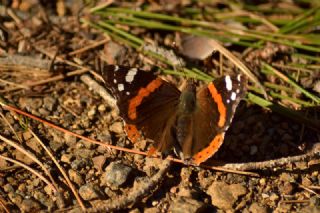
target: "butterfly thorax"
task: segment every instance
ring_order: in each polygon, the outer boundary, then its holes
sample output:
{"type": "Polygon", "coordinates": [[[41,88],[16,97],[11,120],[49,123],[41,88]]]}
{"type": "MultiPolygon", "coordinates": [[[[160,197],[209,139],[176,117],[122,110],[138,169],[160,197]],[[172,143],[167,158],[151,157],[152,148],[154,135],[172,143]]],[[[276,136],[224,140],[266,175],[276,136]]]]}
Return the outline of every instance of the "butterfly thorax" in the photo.
{"type": "Polygon", "coordinates": [[[176,138],[180,145],[186,144],[186,141],[192,140],[192,125],[193,113],[195,112],[196,108],[196,90],[195,86],[192,82],[188,82],[187,86],[186,87],[181,93],[178,108],[177,118],[176,125],[176,138]]]}
{"type": "Polygon", "coordinates": [[[178,111],[179,114],[190,114],[195,111],[196,105],[196,89],[195,85],[191,82],[188,81],[188,83],[181,93],[179,102],[178,111]]]}

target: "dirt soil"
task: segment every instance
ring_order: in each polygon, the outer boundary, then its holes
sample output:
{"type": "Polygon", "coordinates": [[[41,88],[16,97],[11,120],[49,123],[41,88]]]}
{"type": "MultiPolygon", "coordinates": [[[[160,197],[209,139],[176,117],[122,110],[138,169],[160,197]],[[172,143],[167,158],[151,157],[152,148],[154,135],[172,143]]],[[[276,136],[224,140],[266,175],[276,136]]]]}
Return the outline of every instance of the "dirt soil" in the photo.
{"type": "MultiPolygon", "coordinates": [[[[4,11],[4,5],[0,5],[0,57],[0,99],[9,105],[43,119],[42,121],[27,117],[4,107],[0,108],[1,117],[0,128],[0,183],[0,212],[79,212],[83,210],[65,178],[54,162],[54,157],[68,176],[84,207],[89,211],[164,212],[320,212],[320,191],[319,155],[296,162],[288,162],[283,166],[252,170],[241,174],[237,173],[235,169],[226,170],[204,168],[176,163],[169,163],[160,158],[152,158],[109,148],[74,136],[63,130],[48,126],[45,121],[82,136],[116,146],[146,152],[151,145],[145,139],[133,145],[127,138],[123,128],[123,122],[116,107],[102,97],[96,86],[89,86],[88,77],[103,87],[103,83],[90,71],[94,70],[98,72],[103,62],[138,67],[148,70],[153,69],[157,62],[149,63],[149,59],[132,48],[114,41],[100,31],[79,22],[79,15],[84,17],[88,6],[70,1],[55,1],[42,5],[30,0],[7,2],[8,10],[4,11]],[[33,172],[5,158],[15,159],[35,170],[49,181],[50,185],[33,172]],[[38,137],[53,154],[51,158],[39,142],[38,137]],[[40,166],[35,159],[43,163],[48,173],[40,166]],[[16,147],[5,140],[13,141],[16,147]],[[104,205],[104,211],[98,208],[104,205]]],[[[232,124],[226,135],[224,143],[218,152],[207,164],[241,163],[265,161],[305,154],[319,142],[320,133],[302,124],[270,110],[262,108],[247,101],[241,101],[232,124]]],[[[152,40],[161,46],[173,40],[174,34],[150,30],[133,28],[132,32],[147,40],[152,40]]],[[[246,63],[256,67],[260,52],[252,52],[246,63]]],[[[163,77],[179,86],[185,81],[183,77],[163,75],[163,77]]],[[[210,66],[206,63],[189,61],[207,71],[210,66]]]]}

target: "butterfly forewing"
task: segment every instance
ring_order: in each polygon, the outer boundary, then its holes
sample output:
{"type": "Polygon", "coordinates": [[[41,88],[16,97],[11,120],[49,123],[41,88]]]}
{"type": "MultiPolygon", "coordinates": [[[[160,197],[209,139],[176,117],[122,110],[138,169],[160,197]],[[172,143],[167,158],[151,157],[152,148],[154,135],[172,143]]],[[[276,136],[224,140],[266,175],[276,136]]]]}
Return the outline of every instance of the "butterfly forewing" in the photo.
{"type": "Polygon", "coordinates": [[[136,130],[143,133],[143,135],[150,139],[154,140],[153,146],[160,151],[164,151],[171,147],[174,139],[171,133],[171,129],[174,123],[176,105],[179,103],[180,91],[173,85],[156,76],[153,72],[147,72],[139,69],[120,66],[108,65],[103,73],[103,77],[108,88],[110,89],[117,100],[117,104],[121,115],[127,125],[126,131],[130,139],[135,138],[137,133],[136,130]],[[135,135],[134,137],[130,137],[130,135],[135,135]]]}
{"type": "Polygon", "coordinates": [[[208,84],[208,86],[200,89],[197,95],[197,104],[198,108],[194,114],[193,125],[197,127],[193,129],[193,142],[191,154],[193,155],[193,160],[197,165],[205,161],[217,151],[223,142],[225,132],[228,128],[232,120],[236,108],[240,101],[245,95],[245,86],[246,81],[244,77],[240,75],[232,77],[227,75],[221,78],[219,78],[208,84]]]}

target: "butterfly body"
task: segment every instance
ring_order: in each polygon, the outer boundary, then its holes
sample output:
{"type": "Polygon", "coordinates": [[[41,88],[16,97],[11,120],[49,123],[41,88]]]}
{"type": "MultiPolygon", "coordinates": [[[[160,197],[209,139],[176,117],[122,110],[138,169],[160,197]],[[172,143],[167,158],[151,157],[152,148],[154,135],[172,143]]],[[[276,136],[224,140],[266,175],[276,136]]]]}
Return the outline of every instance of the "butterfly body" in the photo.
{"type": "Polygon", "coordinates": [[[196,91],[196,87],[192,81],[188,81],[187,85],[181,92],[172,84],[160,78],[152,72],[146,72],[138,69],[112,65],[109,65],[104,69],[102,77],[104,78],[107,88],[109,88],[117,100],[117,104],[120,110],[120,115],[124,120],[126,124],[125,130],[130,140],[134,142],[143,137],[153,140],[153,149],[162,152],[168,152],[174,147],[183,158],[195,164],[199,164],[203,162],[213,155],[220,147],[224,139],[224,135],[232,120],[237,105],[245,93],[245,80],[243,76],[239,75],[234,77],[226,76],[218,79],[212,82],[196,91]]]}

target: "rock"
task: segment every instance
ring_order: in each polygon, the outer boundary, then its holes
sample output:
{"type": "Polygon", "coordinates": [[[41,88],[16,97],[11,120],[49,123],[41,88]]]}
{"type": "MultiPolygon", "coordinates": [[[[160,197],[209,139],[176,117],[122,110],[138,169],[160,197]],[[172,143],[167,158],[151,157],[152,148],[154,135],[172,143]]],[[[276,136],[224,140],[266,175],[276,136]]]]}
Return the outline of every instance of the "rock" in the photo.
{"type": "Polygon", "coordinates": [[[195,213],[206,212],[207,208],[206,204],[204,204],[204,203],[190,198],[182,197],[178,197],[177,199],[172,202],[169,208],[169,212],[174,213],[195,213]]]}
{"type": "Polygon", "coordinates": [[[79,169],[84,168],[91,165],[92,162],[89,159],[85,158],[80,158],[82,159],[77,159],[72,162],[71,164],[71,168],[75,170],[81,170],[79,169]]]}
{"type": "Polygon", "coordinates": [[[32,149],[35,153],[40,154],[42,149],[42,146],[41,145],[36,138],[32,138],[26,141],[26,145],[32,149]]]}
{"type": "Polygon", "coordinates": [[[295,162],[295,165],[298,169],[303,170],[308,168],[307,162],[295,162]]]}
{"type": "Polygon", "coordinates": [[[14,150],[13,152],[13,156],[15,156],[15,159],[24,163],[25,164],[30,165],[35,162],[30,158],[24,154],[20,151],[18,150],[14,150]]]}
{"type": "MultiPolygon", "coordinates": [[[[108,129],[106,128],[102,130],[97,137],[97,140],[106,142],[110,142],[112,137],[108,129]]],[[[106,147],[100,146],[98,147],[104,148],[106,147]]]]}
{"type": "Polygon", "coordinates": [[[67,134],[67,133],[63,135],[63,136],[65,143],[69,145],[70,146],[74,146],[77,142],[78,139],[72,135],[71,134],[67,134]]]}
{"type": "Polygon", "coordinates": [[[180,174],[183,184],[185,184],[185,185],[190,183],[190,181],[189,181],[191,177],[192,171],[191,167],[183,167],[181,170],[180,174]]]}
{"type": "Polygon", "coordinates": [[[292,195],[295,188],[295,185],[289,182],[285,182],[284,184],[280,184],[279,186],[279,190],[280,194],[287,195],[292,195]]]}
{"type": "Polygon", "coordinates": [[[57,99],[49,96],[45,96],[43,100],[43,107],[48,110],[51,111],[53,111],[54,106],[56,103],[57,99]]]}
{"type": "Polygon", "coordinates": [[[37,191],[35,191],[33,197],[43,205],[46,207],[48,212],[52,212],[55,205],[54,200],[50,197],[46,196],[44,193],[37,191]]]}
{"type": "Polygon", "coordinates": [[[315,82],[313,88],[314,91],[320,94],[320,80],[319,80],[315,82]]]}
{"type": "Polygon", "coordinates": [[[109,64],[117,64],[120,62],[119,60],[124,57],[125,59],[124,54],[126,53],[126,49],[122,46],[112,41],[109,41],[109,42],[105,44],[104,49],[104,58],[107,62],[109,64]]]}
{"type": "Polygon", "coordinates": [[[14,192],[14,189],[12,185],[10,184],[6,184],[6,186],[5,184],[3,188],[5,192],[9,193],[10,192],[14,192]]]}
{"type": "Polygon", "coordinates": [[[312,181],[307,177],[303,177],[302,180],[302,185],[304,186],[308,186],[312,185],[312,181]]]}
{"type": "Polygon", "coordinates": [[[123,164],[120,162],[113,162],[109,164],[105,170],[104,174],[101,177],[101,184],[103,185],[107,185],[111,188],[113,189],[117,189],[120,186],[125,183],[128,178],[128,177],[132,170],[132,168],[123,164]]]}
{"type": "Polygon", "coordinates": [[[61,162],[63,162],[69,164],[71,163],[71,160],[75,157],[71,154],[65,154],[67,153],[63,154],[62,153],[61,160],[60,158],[61,162]]]}
{"type": "MultiPolygon", "coordinates": [[[[42,107],[43,103],[42,99],[40,98],[36,98],[23,97],[19,98],[19,106],[23,109],[28,108],[26,109],[38,109],[42,107]]],[[[29,111],[31,110],[27,110],[29,111]]]]}
{"type": "Polygon", "coordinates": [[[145,158],[145,167],[144,165],[143,169],[146,173],[149,176],[153,175],[153,174],[155,170],[156,167],[157,169],[159,164],[160,165],[162,161],[162,159],[156,158],[147,158],[149,157],[145,158]]]}
{"type": "Polygon", "coordinates": [[[144,211],[142,212],[147,213],[160,213],[161,212],[158,207],[151,207],[153,208],[148,208],[144,209],[144,211]]]}
{"type": "Polygon", "coordinates": [[[90,184],[86,184],[80,187],[79,192],[80,196],[85,200],[91,200],[95,199],[100,198],[102,194],[98,186],[88,183],[90,184]]]}
{"type": "Polygon", "coordinates": [[[102,171],[103,167],[104,163],[105,164],[107,157],[104,155],[100,155],[98,156],[97,156],[92,159],[94,167],[99,171],[102,171]]]}
{"type": "Polygon", "coordinates": [[[214,182],[208,189],[207,194],[211,196],[212,202],[212,204],[220,209],[226,210],[231,209],[236,201],[238,200],[239,196],[241,196],[247,193],[247,189],[243,186],[240,184],[235,184],[229,185],[223,182],[214,182]]]}
{"type": "Polygon", "coordinates": [[[68,172],[70,180],[75,183],[79,186],[84,184],[84,181],[81,175],[76,171],[72,169],[71,168],[68,172]]]}
{"type": "Polygon", "coordinates": [[[36,201],[32,199],[24,199],[19,207],[22,212],[37,212],[41,209],[41,205],[36,201]]]}
{"type": "Polygon", "coordinates": [[[109,128],[110,131],[115,133],[119,134],[123,133],[123,123],[121,122],[116,122],[112,124],[109,128]]]}
{"type": "Polygon", "coordinates": [[[277,194],[273,193],[272,192],[269,198],[271,201],[275,201],[279,200],[279,196],[277,194]]]}
{"type": "Polygon", "coordinates": [[[316,213],[320,212],[320,207],[318,206],[308,206],[301,208],[302,209],[298,212],[303,213],[316,213]]]}
{"type": "Polygon", "coordinates": [[[50,114],[51,113],[47,110],[43,108],[41,108],[38,110],[41,115],[44,116],[49,116],[50,114]]]}
{"type": "Polygon", "coordinates": [[[50,196],[52,196],[54,192],[53,192],[52,188],[48,185],[47,184],[44,188],[45,193],[50,196]]]}
{"type": "Polygon", "coordinates": [[[294,176],[293,178],[290,174],[286,173],[282,173],[279,178],[281,180],[279,181],[286,182],[290,182],[294,181],[294,176]]]}
{"type": "Polygon", "coordinates": [[[60,151],[62,148],[63,150],[64,144],[63,139],[60,138],[60,140],[58,140],[62,142],[55,141],[50,141],[49,144],[51,149],[56,153],[60,151]]]}
{"type": "Polygon", "coordinates": [[[266,207],[262,206],[255,202],[254,202],[250,205],[249,210],[249,212],[252,213],[267,213],[268,211],[266,207]]]}
{"type": "Polygon", "coordinates": [[[29,132],[31,131],[26,131],[22,133],[24,141],[25,140],[26,141],[32,138],[34,136],[29,132]]]}
{"type": "Polygon", "coordinates": [[[183,187],[179,189],[178,196],[185,197],[193,198],[197,198],[199,197],[199,193],[193,189],[191,189],[188,187],[183,187]]]}
{"type": "Polygon", "coordinates": [[[20,195],[14,192],[10,192],[9,194],[8,192],[8,196],[12,203],[17,204],[15,205],[20,205],[23,199],[24,198],[20,195]]]}
{"type": "Polygon", "coordinates": [[[90,111],[87,112],[88,117],[91,119],[93,119],[96,114],[96,107],[90,107],[92,108],[88,110],[90,111]]]}
{"type": "Polygon", "coordinates": [[[267,182],[266,179],[267,178],[261,178],[259,181],[259,182],[261,186],[265,186],[267,182]]]}
{"type": "Polygon", "coordinates": [[[1,158],[0,161],[0,168],[5,168],[9,166],[9,162],[4,159],[1,158]]]}
{"type": "Polygon", "coordinates": [[[141,211],[137,208],[130,210],[129,213],[141,213],[141,211]]]}
{"type": "Polygon", "coordinates": [[[18,190],[21,192],[26,192],[26,190],[27,188],[25,183],[23,183],[18,186],[18,190]]]}

